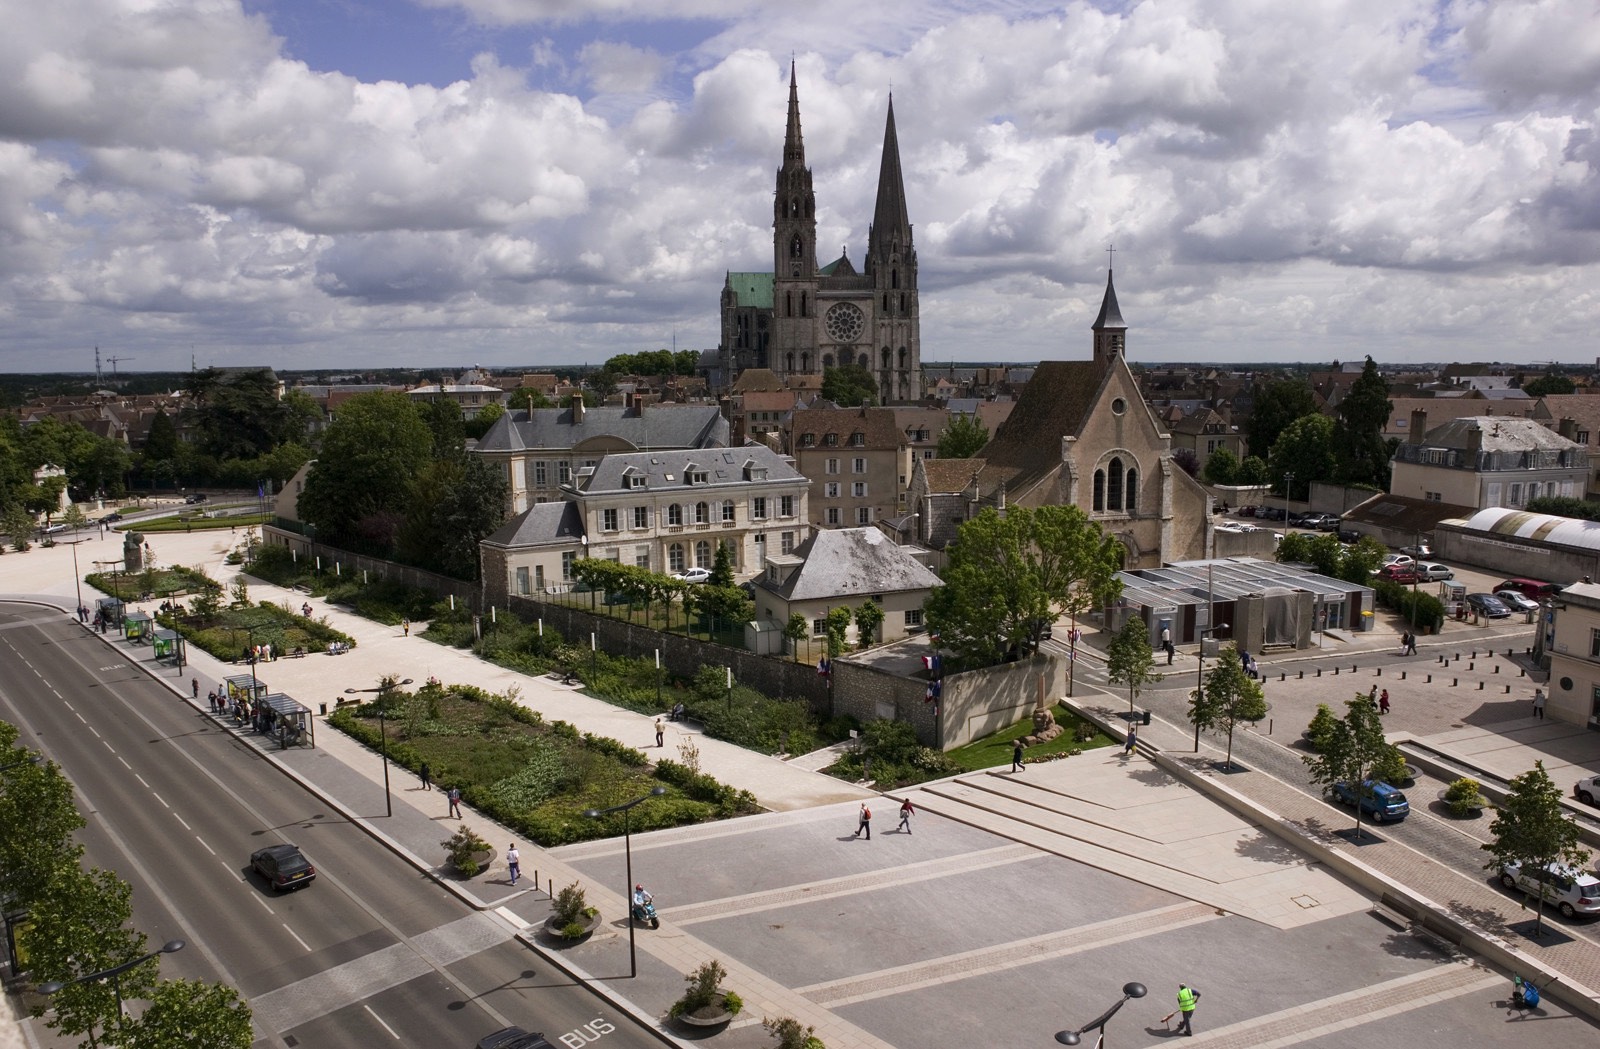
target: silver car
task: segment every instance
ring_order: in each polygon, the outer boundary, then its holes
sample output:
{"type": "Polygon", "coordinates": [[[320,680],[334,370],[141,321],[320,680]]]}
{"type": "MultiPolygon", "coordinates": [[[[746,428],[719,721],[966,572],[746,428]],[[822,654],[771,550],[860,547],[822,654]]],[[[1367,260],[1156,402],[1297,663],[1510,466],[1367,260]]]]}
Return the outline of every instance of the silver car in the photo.
{"type": "Polygon", "coordinates": [[[1507,589],[1494,591],[1494,595],[1515,612],[1521,613],[1538,610],[1539,603],[1531,599],[1519,591],[1507,589]]]}
{"type": "Polygon", "coordinates": [[[1433,562],[1419,562],[1416,567],[1419,580],[1425,582],[1450,580],[1454,578],[1454,572],[1448,566],[1433,562]]]}

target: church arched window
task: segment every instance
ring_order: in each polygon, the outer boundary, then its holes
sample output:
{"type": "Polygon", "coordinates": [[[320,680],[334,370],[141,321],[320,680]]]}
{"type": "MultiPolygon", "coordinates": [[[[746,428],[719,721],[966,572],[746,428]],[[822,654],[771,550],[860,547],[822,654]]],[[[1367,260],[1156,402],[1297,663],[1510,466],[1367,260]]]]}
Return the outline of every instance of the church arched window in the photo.
{"type": "Polygon", "coordinates": [[[887,292],[883,296],[883,310],[887,315],[890,311],[890,298],[887,292]]]}
{"type": "Polygon", "coordinates": [[[792,351],[786,354],[786,371],[793,373],[795,369],[795,355],[792,351]]]}
{"type": "Polygon", "coordinates": [[[1092,505],[1093,511],[1098,513],[1104,511],[1105,475],[1105,471],[1096,469],[1093,476],[1093,501],[1092,505]]]}
{"type": "Polygon", "coordinates": [[[793,296],[792,291],[788,291],[785,297],[785,315],[793,317],[793,296]]]}
{"type": "Polygon", "coordinates": [[[906,310],[906,295],[902,292],[900,296],[900,312],[903,314],[906,310]]]}
{"type": "Polygon", "coordinates": [[[1130,468],[1126,473],[1125,490],[1125,511],[1131,514],[1137,509],[1137,500],[1138,470],[1130,468]]]}
{"type": "Polygon", "coordinates": [[[887,371],[891,365],[891,351],[889,347],[882,347],[880,355],[880,368],[887,371]]]}
{"type": "Polygon", "coordinates": [[[797,258],[802,257],[803,253],[803,243],[801,237],[797,234],[791,239],[791,256],[797,258]]]}
{"type": "Polygon", "coordinates": [[[804,317],[808,315],[808,297],[807,293],[803,291],[801,295],[800,304],[800,316],[804,317]]]}
{"type": "Polygon", "coordinates": [[[810,373],[811,369],[811,360],[809,352],[804,352],[801,356],[801,370],[806,373],[810,373]]]}
{"type": "Polygon", "coordinates": [[[830,354],[824,354],[822,358],[822,364],[825,369],[830,368],[834,366],[834,357],[830,354]]]}
{"type": "Polygon", "coordinates": [[[895,289],[899,289],[899,278],[898,269],[893,269],[891,272],[891,287],[895,289]]]}
{"type": "Polygon", "coordinates": [[[1117,512],[1123,510],[1123,465],[1120,457],[1113,457],[1107,467],[1107,505],[1110,511],[1117,512]]]}
{"type": "Polygon", "coordinates": [[[908,353],[906,347],[901,347],[898,352],[898,364],[902,369],[906,367],[908,353]]]}

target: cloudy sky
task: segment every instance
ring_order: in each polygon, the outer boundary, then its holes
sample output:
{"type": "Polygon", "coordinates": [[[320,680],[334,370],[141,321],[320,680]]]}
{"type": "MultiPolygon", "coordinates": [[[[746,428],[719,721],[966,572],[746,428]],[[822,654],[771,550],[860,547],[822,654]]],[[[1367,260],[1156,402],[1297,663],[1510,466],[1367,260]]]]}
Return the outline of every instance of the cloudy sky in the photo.
{"type": "Polygon", "coordinates": [[[130,370],[263,362],[281,368],[596,362],[621,351],[714,347],[723,272],[771,269],[770,199],[781,150],[790,54],[797,63],[807,156],[815,174],[821,256],[844,244],[859,263],[871,214],[887,96],[892,92],[921,267],[923,362],[1086,357],[1110,244],[1134,361],[1380,360],[1593,361],[1600,353],[1600,0],[1087,0],[1056,6],[1014,0],[162,0],[0,0],[0,370],[88,370],[96,344],[130,370]]]}

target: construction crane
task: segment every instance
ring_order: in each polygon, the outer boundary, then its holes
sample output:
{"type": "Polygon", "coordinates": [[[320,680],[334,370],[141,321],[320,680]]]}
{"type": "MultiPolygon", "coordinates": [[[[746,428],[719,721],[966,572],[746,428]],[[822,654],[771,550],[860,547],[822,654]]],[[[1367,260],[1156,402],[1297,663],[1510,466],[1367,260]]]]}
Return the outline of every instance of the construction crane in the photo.
{"type": "Polygon", "coordinates": [[[126,357],[111,356],[106,359],[111,363],[113,370],[113,378],[117,378],[117,366],[120,361],[130,361],[136,358],[126,357]]]}

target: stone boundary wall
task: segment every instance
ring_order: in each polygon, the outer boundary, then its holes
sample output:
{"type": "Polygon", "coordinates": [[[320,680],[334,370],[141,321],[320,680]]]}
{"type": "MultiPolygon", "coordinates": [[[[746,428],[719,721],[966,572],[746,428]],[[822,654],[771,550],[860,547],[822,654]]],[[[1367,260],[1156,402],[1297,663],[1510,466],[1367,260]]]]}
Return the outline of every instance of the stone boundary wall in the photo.
{"type": "Polygon", "coordinates": [[[457,604],[479,611],[479,584],[462,580],[376,557],[358,554],[325,544],[292,531],[266,524],[262,528],[263,543],[269,546],[280,546],[294,551],[300,562],[314,565],[320,556],[324,572],[358,580],[364,570],[371,578],[393,580],[433,592],[442,600],[454,594],[457,604]]]}

